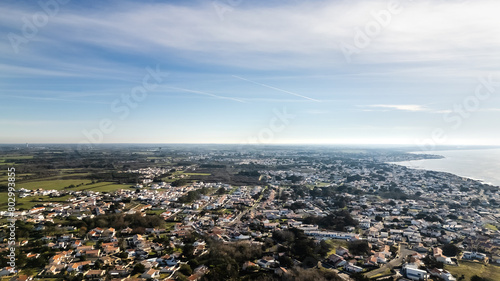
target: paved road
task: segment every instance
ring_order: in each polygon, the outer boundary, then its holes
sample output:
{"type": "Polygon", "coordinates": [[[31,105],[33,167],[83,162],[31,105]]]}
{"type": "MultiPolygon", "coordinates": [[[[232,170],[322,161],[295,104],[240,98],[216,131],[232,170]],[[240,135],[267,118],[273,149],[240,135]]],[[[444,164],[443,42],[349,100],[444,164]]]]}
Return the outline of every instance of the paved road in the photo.
{"type": "Polygon", "coordinates": [[[395,267],[401,266],[404,258],[409,255],[410,255],[416,252],[407,248],[407,245],[402,244],[398,252],[398,258],[394,259],[388,263],[384,265],[378,269],[373,270],[365,274],[366,277],[370,278],[378,274],[384,273],[387,269],[391,269],[395,267]]]}

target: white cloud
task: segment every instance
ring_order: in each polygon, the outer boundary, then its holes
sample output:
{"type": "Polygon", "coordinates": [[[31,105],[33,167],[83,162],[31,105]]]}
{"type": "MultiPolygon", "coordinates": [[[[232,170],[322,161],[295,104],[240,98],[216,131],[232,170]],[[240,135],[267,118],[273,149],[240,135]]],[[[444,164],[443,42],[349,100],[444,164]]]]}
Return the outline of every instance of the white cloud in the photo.
{"type": "Polygon", "coordinates": [[[411,105],[413,104],[405,105],[395,105],[383,104],[379,104],[377,105],[369,105],[366,107],[374,108],[378,108],[396,110],[405,111],[416,112],[429,111],[429,109],[428,108],[421,105],[411,105]]]}
{"type": "MultiPolygon", "coordinates": [[[[125,3],[113,8],[82,15],[79,11],[61,11],[37,36],[42,42],[51,41],[55,44],[67,44],[71,47],[83,44],[122,53],[143,54],[160,58],[176,53],[179,57],[199,62],[259,69],[315,68],[321,69],[336,68],[346,63],[340,47],[341,41],[352,44],[357,30],[362,30],[375,19],[371,14],[387,8],[388,1],[382,0],[364,1],[316,1],[269,6],[260,6],[254,3],[238,6],[226,12],[222,21],[212,4],[198,4],[194,6],[180,6],[163,3],[145,4],[139,3],[125,3]]],[[[497,15],[500,2],[491,0],[483,0],[465,3],[461,1],[401,1],[402,12],[392,15],[390,23],[377,35],[370,39],[371,43],[354,56],[354,62],[373,65],[385,65],[384,69],[398,69],[409,64],[413,65],[399,74],[417,75],[462,75],[477,71],[490,71],[495,69],[500,57],[500,21],[497,15]],[[467,68],[456,67],[467,63],[467,68]],[[432,68],[425,63],[433,63],[432,68]]]]}

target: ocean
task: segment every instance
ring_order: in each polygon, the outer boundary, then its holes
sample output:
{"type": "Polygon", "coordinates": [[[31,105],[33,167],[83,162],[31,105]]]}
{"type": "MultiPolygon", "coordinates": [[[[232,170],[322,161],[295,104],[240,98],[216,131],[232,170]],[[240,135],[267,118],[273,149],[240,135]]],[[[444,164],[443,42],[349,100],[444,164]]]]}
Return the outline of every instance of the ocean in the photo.
{"type": "Polygon", "coordinates": [[[431,170],[451,173],[456,175],[481,181],[496,186],[500,186],[500,149],[473,149],[469,150],[450,150],[423,152],[411,152],[418,154],[431,154],[444,156],[446,158],[438,159],[432,159],[408,161],[397,162],[391,163],[405,166],[409,168],[431,170]]]}

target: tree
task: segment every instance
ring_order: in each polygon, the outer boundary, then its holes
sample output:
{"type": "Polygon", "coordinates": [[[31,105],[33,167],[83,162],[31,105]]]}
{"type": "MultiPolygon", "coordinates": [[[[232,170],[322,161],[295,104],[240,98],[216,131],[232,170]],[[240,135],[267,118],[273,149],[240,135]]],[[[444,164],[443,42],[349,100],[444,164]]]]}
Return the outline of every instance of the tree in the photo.
{"type": "Polygon", "coordinates": [[[180,267],[179,272],[187,276],[190,276],[192,274],[192,270],[190,266],[187,264],[182,264],[180,267]]]}
{"type": "Polygon", "coordinates": [[[447,244],[442,247],[443,253],[446,256],[453,257],[458,255],[460,251],[458,247],[453,244],[447,244]]]}
{"type": "Polygon", "coordinates": [[[135,275],[136,274],[141,273],[141,274],[145,272],[145,266],[143,264],[139,263],[136,263],[134,267],[132,272],[131,275],[135,275]]]}
{"type": "Polygon", "coordinates": [[[349,242],[348,247],[350,252],[355,255],[367,255],[370,253],[371,249],[367,241],[363,240],[357,240],[349,242]]]}

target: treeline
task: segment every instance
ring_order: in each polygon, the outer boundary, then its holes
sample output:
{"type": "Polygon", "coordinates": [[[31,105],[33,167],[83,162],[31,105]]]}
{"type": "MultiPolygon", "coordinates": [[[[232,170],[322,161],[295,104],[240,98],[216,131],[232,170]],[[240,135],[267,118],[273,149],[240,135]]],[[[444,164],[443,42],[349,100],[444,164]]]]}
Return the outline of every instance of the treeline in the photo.
{"type": "Polygon", "coordinates": [[[280,252],[284,252],[287,254],[279,259],[281,266],[290,267],[294,265],[293,259],[301,261],[307,266],[311,267],[316,265],[318,261],[322,260],[333,247],[322,239],[320,243],[317,243],[312,239],[305,235],[303,231],[295,228],[291,228],[286,230],[272,232],[274,241],[282,246],[277,250],[280,252]]]}
{"type": "Polygon", "coordinates": [[[127,215],[121,214],[112,214],[110,215],[103,215],[92,218],[85,218],[79,221],[76,217],[70,216],[67,221],[64,225],[70,226],[74,226],[81,229],[88,230],[92,229],[96,227],[105,228],[111,227],[119,231],[128,227],[133,229],[135,232],[139,233],[144,232],[145,228],[157,228],[165,226],[165,221],[161,217],[154,215],[149,215],[143,216],[140,214],[131,214],[127,215]]]}
{"type": "Polygon", "coordinates": [[[252,177],[260,177],[260,173],[257,171],[241,171],[237,174],[240,175],[252,177]]]}
{"type": "Polygon", "coordinates": [[[193,268],[200,264],[205,264],[210,268],[210,272],[202,278],[203,281],[216,280],[225,280],[234,281],[238,280],[253,281],[279,280],[290,281],[339,281],[341,280],[335,272],[326,270],[320,270],[316,268],[304,268],[316,266],[318,261],[322,260],[327,253],[331,250],[332,246],[323,241],[319,245],[304,234],[302,230],[295,229],[279,231],[274,232],[272,238],[261,247],[244,242],[230,244],[226,244],[214,240],[208,239],[209,253],[203,256],[194,258],[189,262],[193,268]],[[243,271],[242,266],[245,262],[259,259],[266,254],[264,250],[270,245],[280,243],[278,251],[285,254],[279,257],[280,266],[288,268],[288,273],[282,277],[275,276],[273,271],[243,271]],[[304,267],[301,267],[294,264],[294,259],[303,263],[304,267]]]}
{"type": "Polygon", "coordinates": [[[345,231],[347,226],[351,226],[355,227],[359,224],[355,219],[354,220],[348,211],[343,209],[331,213],[326,216],[322,217],[318,216],[308,216],[302,221],[307,224],[315,224],[322,228],[330,230],[341,231],[345,231]]]}
{"type": "Polygon", "coordinates": [[[197,200],[201,199],[202,194],[203,195],[207,195],[209,193],[209,189],[204,187],[203,188],[191,191],[190,191],[186,194],[180,197],[177,202],[182,203],[191,203],[197,200]]]}
{"type": "Polygon", "coordinates": [[[140,179],[140,175],[136,173],[124,173],[110,172],[107,172],[103,173],[93,173],[87,177],[92,180],[103,181],[114,181],[120,183],[138,183],[140,179]]]}

